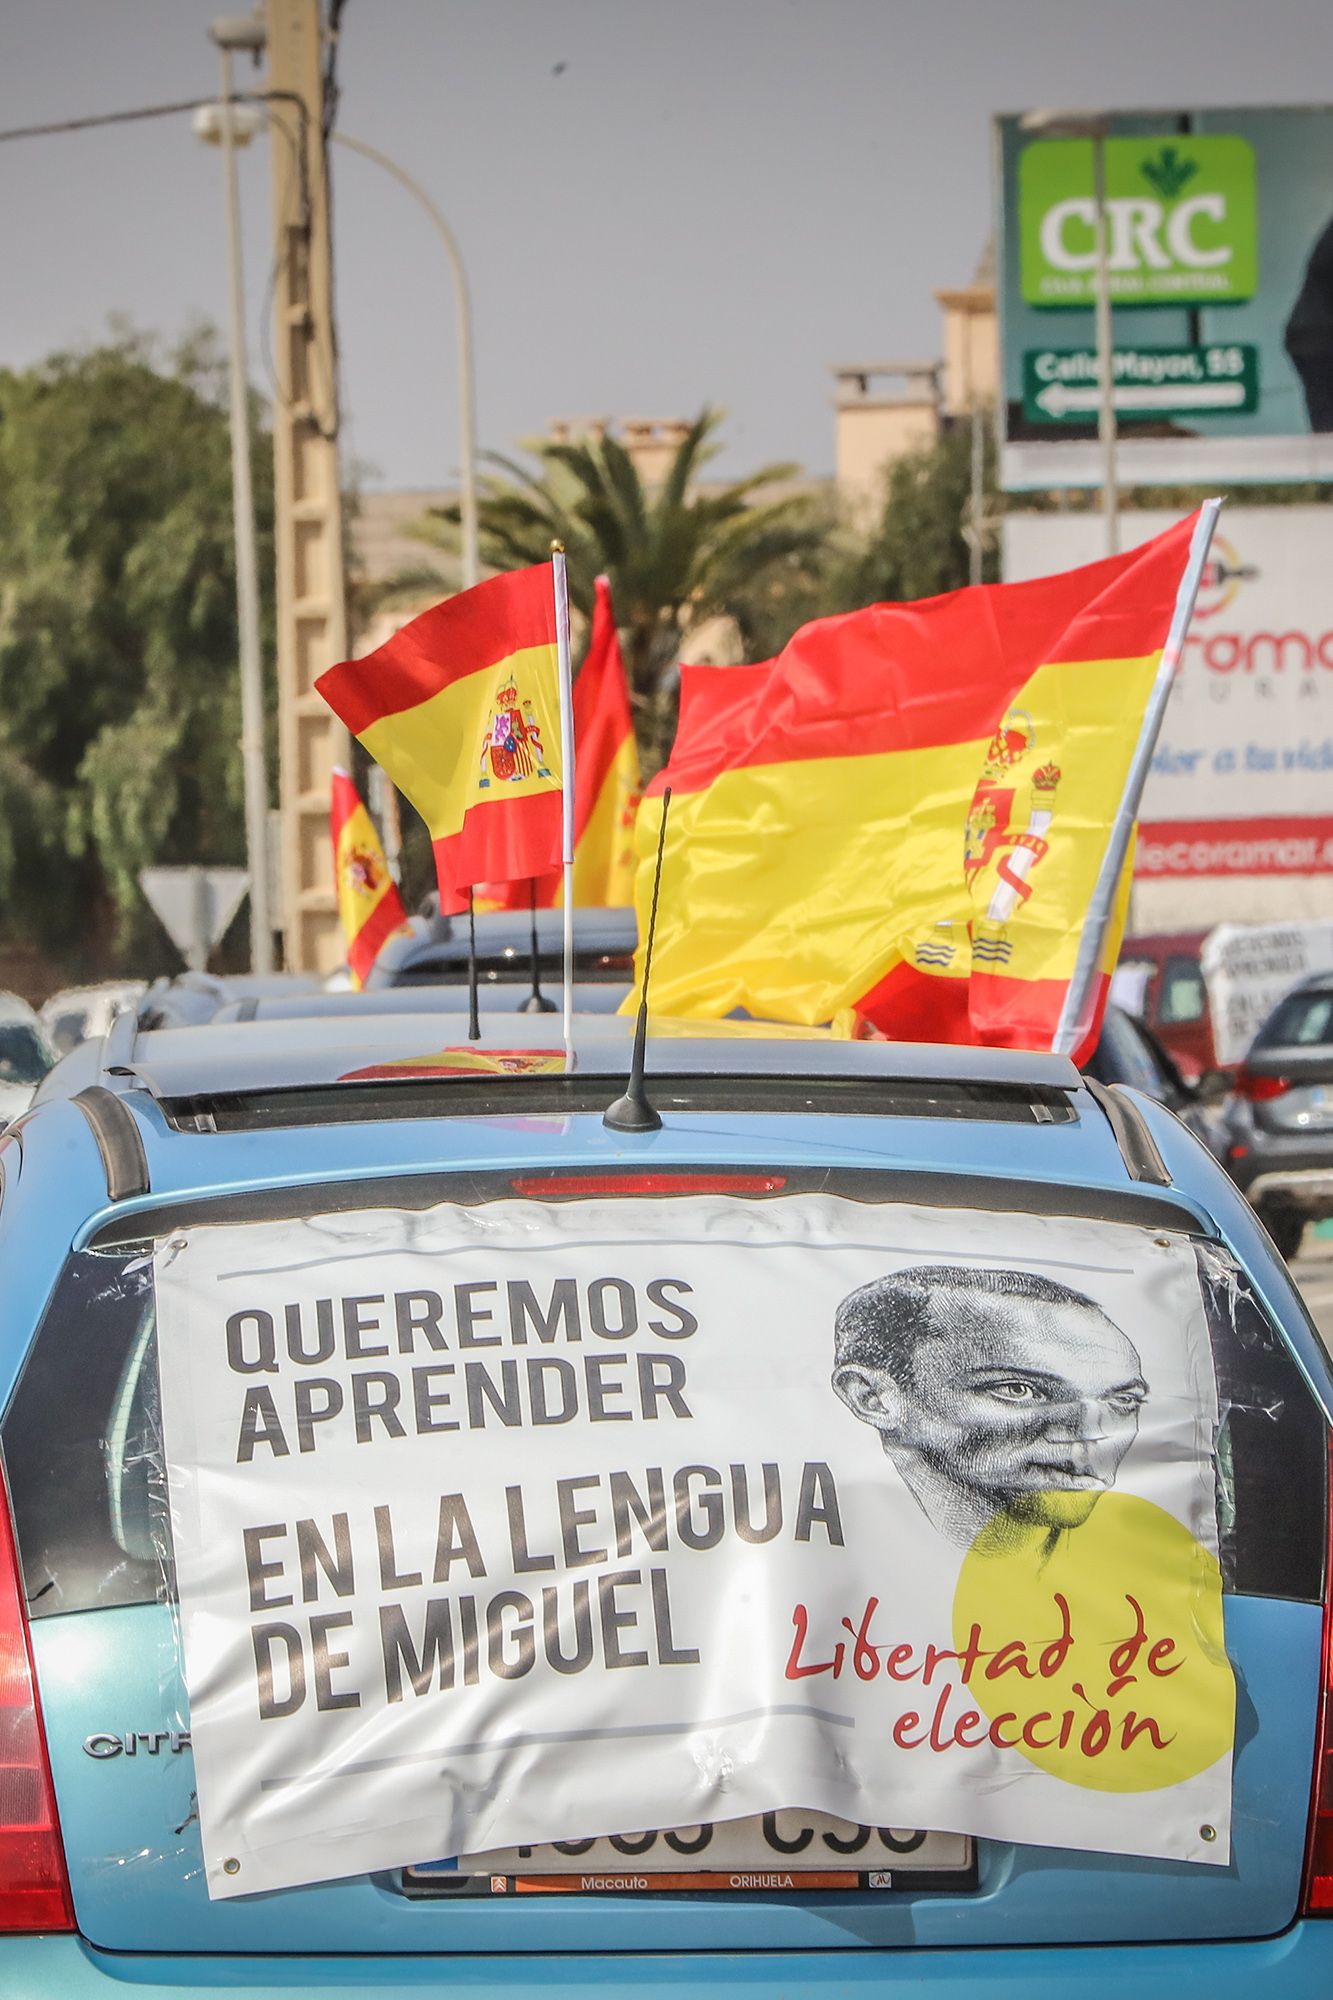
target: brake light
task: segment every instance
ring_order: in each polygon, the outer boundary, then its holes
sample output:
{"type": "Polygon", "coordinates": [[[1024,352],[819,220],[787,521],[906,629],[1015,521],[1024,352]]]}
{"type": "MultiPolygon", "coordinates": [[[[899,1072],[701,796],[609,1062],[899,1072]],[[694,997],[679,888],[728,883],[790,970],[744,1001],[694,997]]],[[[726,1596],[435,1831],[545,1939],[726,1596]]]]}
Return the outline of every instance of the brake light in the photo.
{"type": "Polygon", "coordinates": [[[75,1926],[34,1673],[7,1484],[0,1477],[0,1932],[72,1930],[75,1926]]]}
{"type": "Polygon", "coordinates": [[[1333,1915],[1333,1434],[1330,1434],[1328,1502],[1330,1511],[1329,1532],[1326,1556],[1322,1669],[1312,1799],[1306,1862],[1303,1908],[1307,1915],[1333,1915]]]}
{"type": "Polygon", "coordinates": [[[577,1197],[604,1195],[692,1194],[762,1194],[778,1192],[786,1186],[786,1175],[747,1173],[696,1174],[664,1171],[632,1174],[520,1176],[510,1182],[515,1192],[524,1198],[577,1197]]]}
{"type": "Polygon", "coordinates": [[[1290,1087],[1289,1079],[1254,1073],[1244,1066],[1238,1072],[1236,1087],[1239,1094],[1251,1102],[1267,1101],[1284,1094],[1290,1087]]]}

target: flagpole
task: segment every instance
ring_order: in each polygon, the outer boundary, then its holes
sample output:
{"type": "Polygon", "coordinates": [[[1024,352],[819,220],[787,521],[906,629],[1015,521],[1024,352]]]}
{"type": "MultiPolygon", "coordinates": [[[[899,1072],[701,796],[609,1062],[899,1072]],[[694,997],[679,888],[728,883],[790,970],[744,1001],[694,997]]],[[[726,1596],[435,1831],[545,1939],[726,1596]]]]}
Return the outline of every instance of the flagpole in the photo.
{"type": "Polygon", "coordinates": [[[575,753],[568,593],[565,552],[560,541],[551,542],[557,645],[561,747],[563,927],[563,1032],[567,1056],[572,1057],[573,959],[573,868],[575,789],[575,753]]]}
{"type": "Polygon", "coordinates": [[[1053,1052],[1069,1054],[1077,1049],[1087,1030],[1098,970],[1143,792],[1222,502],[1221,497],[1204,501],[1192,537],[1187,564],[1180,583],[1170,628],[1150,694],[1122,795],[1082,929],[1074,971],[1051,1044],[1053,1052]]]}

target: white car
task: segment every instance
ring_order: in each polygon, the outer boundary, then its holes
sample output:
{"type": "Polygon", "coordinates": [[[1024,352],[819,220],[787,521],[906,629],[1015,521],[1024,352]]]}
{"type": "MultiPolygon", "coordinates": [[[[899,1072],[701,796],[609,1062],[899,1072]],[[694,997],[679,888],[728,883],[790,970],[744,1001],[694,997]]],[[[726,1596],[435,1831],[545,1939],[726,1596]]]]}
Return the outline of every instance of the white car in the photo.
{"type": "Polygon", "coordinates": [[[144,981],[119,981],[62,989],[50,997],[41,1008],[41,1021],[58,1055],[65,1055],[82,1040],[104,1036],[117,1016],[135,1007],[146,990],[144,981]]]}

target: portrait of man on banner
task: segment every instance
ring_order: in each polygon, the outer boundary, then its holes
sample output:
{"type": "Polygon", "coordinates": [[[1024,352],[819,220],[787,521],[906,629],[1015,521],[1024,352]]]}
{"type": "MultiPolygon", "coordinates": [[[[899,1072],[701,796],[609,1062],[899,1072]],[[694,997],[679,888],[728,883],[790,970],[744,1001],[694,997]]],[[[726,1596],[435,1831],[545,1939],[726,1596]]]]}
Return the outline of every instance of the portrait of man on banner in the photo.
{"type": "Polygon", "coordinates": [[[852,1413],[878,1431],[885,1452],[928,1520],[950,1543],[967,1548],[990,1529],[998,1546],[1078,1529],[1110,1488],[1135,1437],[1148,1388],[1134,1344],[1088,1296],[1058,1281],[1029,1271],[941,1266],[910,1267],[863,1285],[843,1300],[836,1314],[833,1388],[852,1413]]]}

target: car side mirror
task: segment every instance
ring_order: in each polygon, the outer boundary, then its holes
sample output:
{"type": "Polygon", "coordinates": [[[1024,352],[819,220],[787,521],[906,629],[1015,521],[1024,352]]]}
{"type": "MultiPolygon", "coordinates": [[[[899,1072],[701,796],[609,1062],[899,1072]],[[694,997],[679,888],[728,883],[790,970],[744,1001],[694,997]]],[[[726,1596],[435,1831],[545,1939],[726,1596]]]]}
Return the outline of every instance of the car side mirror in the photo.
{"type": "Polygon", "coordinates": [[[1211,1068],[1202,1072],[1193,1086],[1193,1095],[1198,1102],[1205,1106],[1220,1105],[1233,1091],[1233,1079],[1227,1071],[1219,1068],[1211,1068]]]}

